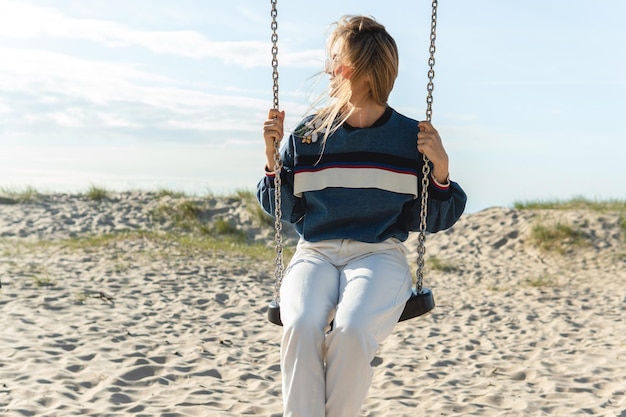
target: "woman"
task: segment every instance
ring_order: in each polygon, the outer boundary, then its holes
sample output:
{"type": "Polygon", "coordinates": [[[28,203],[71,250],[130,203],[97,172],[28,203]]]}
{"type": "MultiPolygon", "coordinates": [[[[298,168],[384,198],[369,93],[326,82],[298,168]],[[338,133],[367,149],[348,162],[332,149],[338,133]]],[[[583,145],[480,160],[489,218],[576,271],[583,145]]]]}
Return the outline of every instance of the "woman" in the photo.
{"type": "MultiPolygon", "coordinates": [[[[382,25],[366,16],[344,16],[335,26],[328,39],[327,50],[329,58],[325,71],[330,76],[329,103],[314,114],[305,118],[281,147],[281,194],[282,220],[294,224],[301,238],[294,255],[286,269],[280,292],[282,323],[281,366],[285,417],[358,416],[372,378],[371,362],[380,343],[391,333],[411,292],[412,280],[403,243],[410,231],[419,230],[421,177],[424,153],[432,164],[429,191],[427,229],[431,233],[451,227],[463,213],[467,197],[458,184],[449,180],[447,155],[438,133],[430,123],[418,122],[400,114],[386,104],[398,72],[398,54],[395,42],[382,25]]],[[[283,138],[284,111],[270,110],[264,129],[267,162],[265,177],[258,183],[257,198],[266,212],[274,214],[274,142],[283,138]]]]}

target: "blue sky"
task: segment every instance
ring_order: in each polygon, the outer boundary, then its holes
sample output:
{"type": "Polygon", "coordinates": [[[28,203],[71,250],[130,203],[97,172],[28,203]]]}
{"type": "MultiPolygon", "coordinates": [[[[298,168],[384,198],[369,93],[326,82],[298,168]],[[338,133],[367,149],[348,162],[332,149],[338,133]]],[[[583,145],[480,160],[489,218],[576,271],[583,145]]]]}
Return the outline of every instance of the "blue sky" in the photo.
{"type": "MultiPolygon", "coordinates": [[[[0,0],[0,188],[32,186],[45,191],[82,191],[92,184],[115,189],[167,187],[200,194],[205,192],[224,193],[255,187],[264,163],[261,125],[272,102],[270,0],[232,0],[225,2],[178,0],[0,0]]],[[[433,119],[442,136],[451,159],[451,176],[467,190],[469,213],[495,205],[510,206],[516,201],[585,197],[595,199],[626,198],[626,136],[622,127],[626,105],[626,3],[621,0],[556,1],[442,0],[439,6],[434,112],[433,119]]],[[[344,14],[366,14],[376,17],[396,39],[400,50],[400,73],[389,105],[418,120],[424,117],[425,108],[428,37],[431,5],[429,1],[318,0],[314,3],[278,0],[280,103],[288,115],[287,125],[292,128],[307,109],[311,99],[325,86],[326,79],[319,76],[325,57],[323,47],[328,25],[344,14]]]]}

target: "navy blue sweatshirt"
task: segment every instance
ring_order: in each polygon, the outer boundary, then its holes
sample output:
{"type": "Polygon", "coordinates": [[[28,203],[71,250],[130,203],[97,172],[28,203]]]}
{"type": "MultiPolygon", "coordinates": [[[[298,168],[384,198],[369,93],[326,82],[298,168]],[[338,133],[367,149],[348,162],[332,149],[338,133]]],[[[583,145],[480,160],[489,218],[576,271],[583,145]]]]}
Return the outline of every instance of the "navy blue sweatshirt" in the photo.
{"type": "MultiPolygon", "coordinates": [[[[281,197],[282,221],[294,224],[299,235],[311,242],[332,239],[350,239],[365,242],[380,242],[392,237],[405,242],[410,231],[419,231],[421,201],[420,197],[423,159],[417,148],[418,122],[403,115],[388,107],[386,113],[370,128],[353,128],[345,123],[327,139],[326,143],[311,134],[307,124],[313,117],[306,118],[281,147],[281,158],[283,165],[281,173],[281,197]]],[[[466,195],[459,185],[452,181],[445,185],[437,184],[431,176],[428,189],[427,232],[435,232],[449,228],[459,219],[465,208],[466,195]]],[[[267,172],[257,185],[257,199],[267,213],[274,216],[274,174],[267,172]]]]}

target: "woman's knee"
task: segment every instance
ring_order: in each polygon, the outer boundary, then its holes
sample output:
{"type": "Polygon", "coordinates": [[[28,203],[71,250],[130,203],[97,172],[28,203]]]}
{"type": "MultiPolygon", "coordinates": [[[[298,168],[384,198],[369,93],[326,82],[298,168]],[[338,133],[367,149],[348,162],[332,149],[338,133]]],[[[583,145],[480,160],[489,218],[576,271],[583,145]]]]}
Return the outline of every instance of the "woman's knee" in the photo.
{"type": "Polygon", "coordinates": [[[364,323],[356,321],[350,321],[343,323],[335,323],[335,326],[332,331],[332,336],[333,342],[346,349],[354,351],[357,350],[363,350],[369,352],[375,351],[378,346],[371,327],[364,323]]]}
{"type": "Polygon", "coordinates": [[[326,325],[325,320],[303,312],[302,314],[298,314],[291,317],[287,320],[283,321],[284,330],[288,330],[291,332],[298,334],[314,334],[318,332],[323,332],[326,325]]]}

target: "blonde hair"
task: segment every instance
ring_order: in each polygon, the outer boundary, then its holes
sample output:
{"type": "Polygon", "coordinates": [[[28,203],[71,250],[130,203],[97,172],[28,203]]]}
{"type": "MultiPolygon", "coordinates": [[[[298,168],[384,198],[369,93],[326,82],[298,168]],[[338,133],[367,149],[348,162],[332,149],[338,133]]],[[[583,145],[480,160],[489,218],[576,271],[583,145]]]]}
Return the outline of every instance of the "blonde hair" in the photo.
{"type": "MultiPolygon", "coordinates": [[[[350,79],[343,78],[335,85],[336,89],[329,103],[317,111],[309,125],[314,127],[313,133],[318,135],[323,134],[324,143],[328,136],[338,129],[350,115],[346,110],[351,97],[351,82],[357,82],[365,77],[369,78],[370,92],[370,97],[376,104],[385,105],[392,90],[398,73],[399,60],[397,46],[394,40],[382,25],[373,18],[365,16],[346,15],[333,24],[334,29],[329,35],[326,46],[328,57],[332,54],[334,48],[339,47],[337,57],[339,61],[351,67],[352,74],[350,79]]],[[[329,92],[324,97],[331,96],[329,92]]]]}

